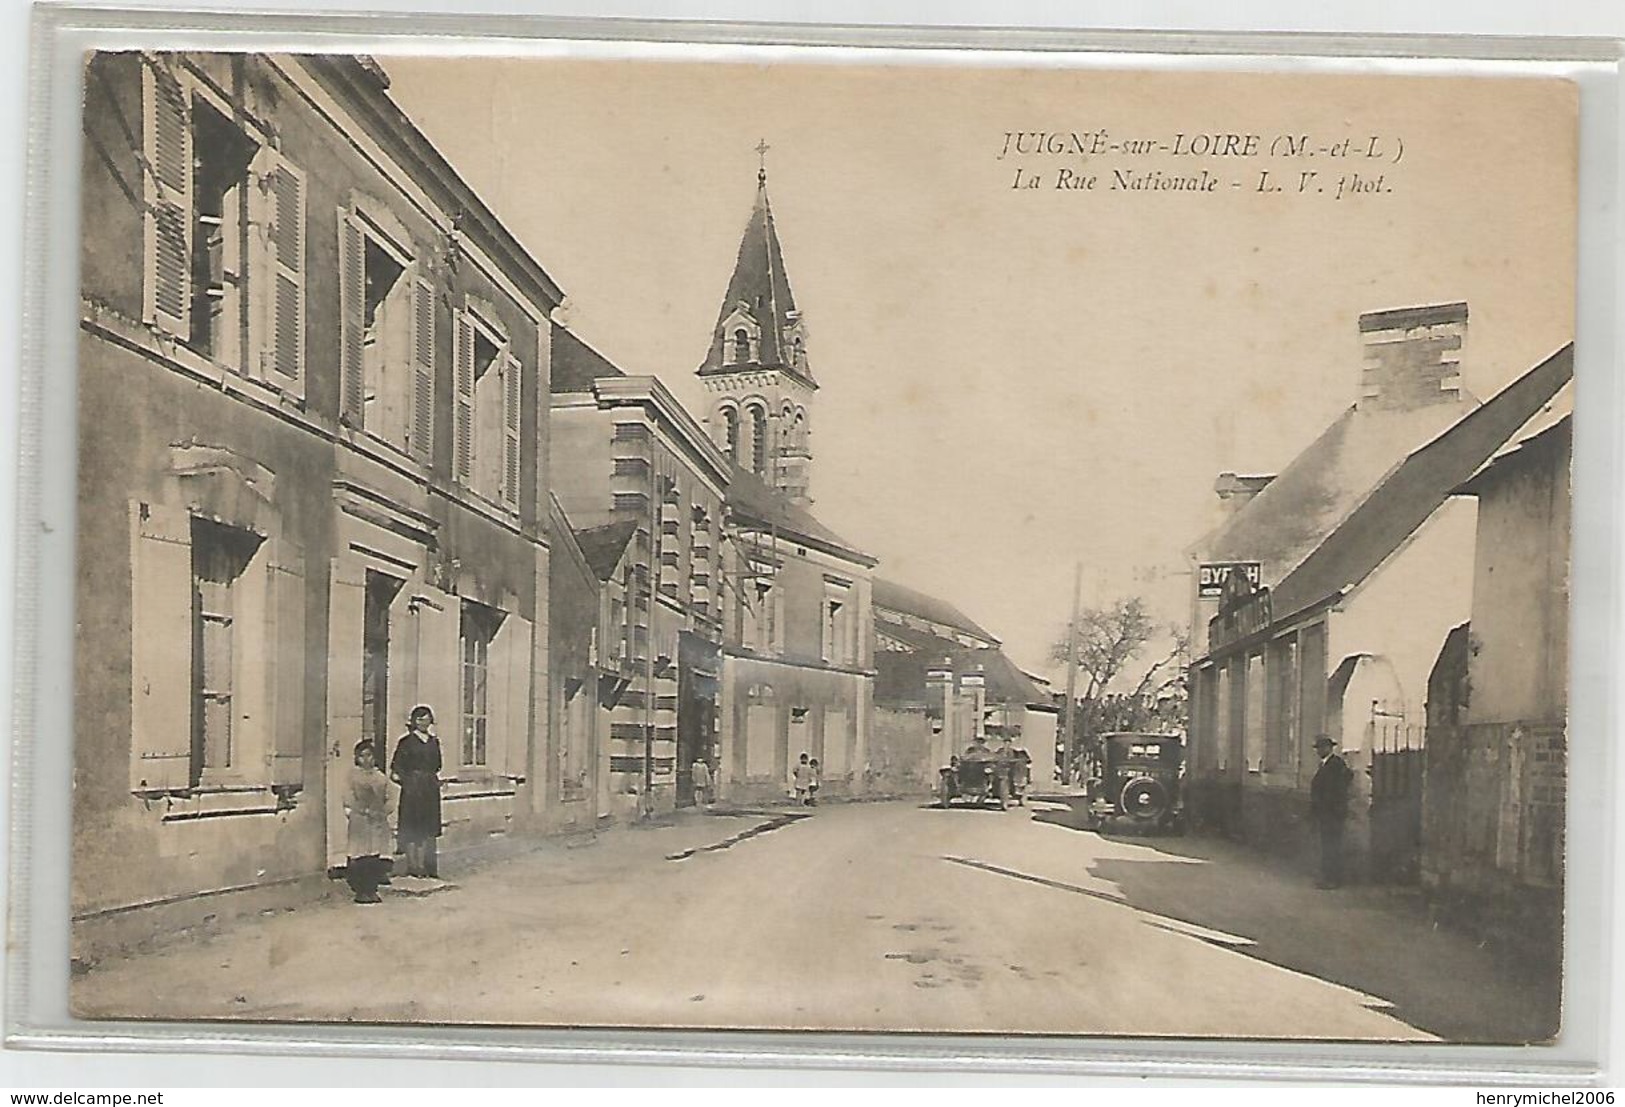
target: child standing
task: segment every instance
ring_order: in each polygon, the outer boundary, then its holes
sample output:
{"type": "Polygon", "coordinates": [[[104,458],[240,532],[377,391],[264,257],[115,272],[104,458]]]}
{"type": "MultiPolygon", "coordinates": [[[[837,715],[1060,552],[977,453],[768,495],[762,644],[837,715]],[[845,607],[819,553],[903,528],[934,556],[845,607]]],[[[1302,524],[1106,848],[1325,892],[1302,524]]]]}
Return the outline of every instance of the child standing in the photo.
{"type": "Polygon", "coordinates": [[[810,776],[809,774],[807,806],[816,806],[818,792],[821,785],[821,767],[818,759],[814,758],[809,761],[810,776]]]}
{"type": "Polygon", "coordinates": [[[389,818],[393,807],[389,781],[378,767],[372,742],[364,741],[354,747],[355,772],[351,774],[345,808],[348,820],[348,834],[346,872],[348,882],[357,903],[381,903],[377,889],[384,875],[384,857],[390,850],[389,818]]]}
{"type": "Polygon", "coordinates": [[[809,789],[812,777],[812,768],[809,761],[809,755],[803,751],[793,771],[793,780],[796,803],[806,805],[808,801],[809,789]]]}

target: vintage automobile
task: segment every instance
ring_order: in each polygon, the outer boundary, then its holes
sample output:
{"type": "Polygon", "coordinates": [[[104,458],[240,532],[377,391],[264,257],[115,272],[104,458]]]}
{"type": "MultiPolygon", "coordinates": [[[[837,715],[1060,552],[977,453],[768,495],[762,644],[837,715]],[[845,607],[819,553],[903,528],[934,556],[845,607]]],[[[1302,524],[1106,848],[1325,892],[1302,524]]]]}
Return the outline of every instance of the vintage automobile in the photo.
{"type": "Polygon", "coordinates": [[[1183,774],[1183,741],[1180,735],[1137,733],[1112,733],[1102,736],[1102,770],[1091,790],[1091,808],[1105,825],[1126,823],[1140,829],[1182,830],[1183,812],[1182,780],[1183,774]]]}
{"type": "Polygon", "coordinates": [[[957,802],[981,804],[992,803],[1004,811],[1017,794],[1012,777],[1018,762],[988,756],[981,758],[953,758],[948,766],[939,770],[938,798],[940,806],[946,808],[957,802]]]}

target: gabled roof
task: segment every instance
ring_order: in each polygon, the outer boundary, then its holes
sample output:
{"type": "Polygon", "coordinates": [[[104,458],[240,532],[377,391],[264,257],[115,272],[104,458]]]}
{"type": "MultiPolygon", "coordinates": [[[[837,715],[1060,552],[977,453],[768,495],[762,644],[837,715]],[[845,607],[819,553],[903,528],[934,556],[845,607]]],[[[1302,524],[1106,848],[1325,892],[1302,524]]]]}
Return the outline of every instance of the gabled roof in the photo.
{"type": "Polygon", "coordinates": [[[803,354],[800,365],[792,365],[786,335],[798,314],[788,279],[767,194],[765,172],[758,174],[758,188],[753,209],[739,248],[736,264],[721,305],[706,358],[698,371],[703,376],[752,369],[782,370],[813,388],[817,387],[803,354]],[[729,339],[724,325],[739,308],[747,312],[761,332],[757,361],[747,364],[725,363],[725,347],[729,339]]]}
{"type": "Polygon", "coordinates": [[[877,578],[873,581],[873,605],[951,627],[993,644],[998,644],[1000,640],[948,602],[888,580],[877,578]]]}
{"type": "Polygon", "coordinates": [[[603,581],[610,579],[638,525],[636,520],[622,520],[601,526],[573,532],[575,540],[592,571],[598,580],[603,581]]]}
{"type": "Polygon", "coordinates": [[[1235,513],[1195,547],[1205,561],[1262,561],[1265,584],[1279,581],[1297,567],[1323,539],[1355,509],[1356,505],[1416,447],[1430,440],[1474,409],[1477,401],[1466,397],[1456,401],[1431,404],[1410,411],[1348,407],[1329,427],[1235,513]]]}
{"type": "Polygon", "coordinates": [[[572,332],[562,327],[554,326],[551,333],[550,390],[552,394],[592,392],[594,380],[607,377],[621,377],[627,375],[606,357],[572,332]]]}
{"type": "MultiPolygon", "coordinates": [[[[984,674],[987,701],[993,703],[1020,703],[1026,705],[1049,705],[1053,697],[1018,666],[997,646],[968,647],[954,640],[915,627],[877,624],[877,633],[902,644],[918,660],[910,666],[917,669],[922,679],[925,668],[935,667],[945,658],[951,659],[954,670],[963,673],[980,664],[984,674]]],[[[877,666],[885,659],[899,656],[894,652],[886,655],[877,654],[877,666]]]]}
{"type": "Polygon", "coordinates": [[[1278,620],[1323,602],[1362,582],[1432,516],[1442,503],[1535,416],[1572,377],[1573,344],[1559,350],[1431,442],[1413,452],[1272,591],[1272,617],[1278,620]]]}
{"type": "MultiPolygon", "coordinates": [[[[567,559],[576,564],[583,575],[591,575],[593,571],[589,560],[580,545],[576,533],[556,495],[549,491],[548,537],[552,547],[552,565],[562,564],[561,559],[567,559]]],[[[600,581],[605,578],[598,576],[600,581]]]]}
{"type": "Polygon", "coordinates": [[[734,463],[726,494],[727,508],[737,523],[775,530],[781,536],[867,566],[873,566],[877,560],[828,528],[807,510],[794,504],[781,492],[772,488],[748,470],[734,463]]]}
{"type": "Polygon", "coordinates": [[[1479,495],[1531,464],[1539,464],[1542,457],[1550,457],[1552,451],[1570,444],[1572,433],[1572,411],[1556,415],[1549,410],[1544,410],[1523,428],[1513,442],[1496,454],[1454,492],[1464,495],[1479,495]]]}

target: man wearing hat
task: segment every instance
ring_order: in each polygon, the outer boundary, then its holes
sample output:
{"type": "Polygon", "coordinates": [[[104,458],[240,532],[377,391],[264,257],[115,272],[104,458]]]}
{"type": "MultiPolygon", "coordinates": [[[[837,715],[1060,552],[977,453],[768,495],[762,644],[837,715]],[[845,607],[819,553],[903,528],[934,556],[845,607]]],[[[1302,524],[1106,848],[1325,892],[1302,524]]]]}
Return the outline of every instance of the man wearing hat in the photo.
{"type": "Polygon", "coordinates": [[[1310,811],[1312,821],[1318,826],[1320,841],[1321,877],[1316,886],[1322,888],[1334,888],[1341,885],[1343,877],[1343,829],[1348,810],[1352,772],[1343,759],[1334,752],[1335,742],[1327,735],[1319,734],[1313,744],[1321,763],[1311,783],[1310,811]]]}

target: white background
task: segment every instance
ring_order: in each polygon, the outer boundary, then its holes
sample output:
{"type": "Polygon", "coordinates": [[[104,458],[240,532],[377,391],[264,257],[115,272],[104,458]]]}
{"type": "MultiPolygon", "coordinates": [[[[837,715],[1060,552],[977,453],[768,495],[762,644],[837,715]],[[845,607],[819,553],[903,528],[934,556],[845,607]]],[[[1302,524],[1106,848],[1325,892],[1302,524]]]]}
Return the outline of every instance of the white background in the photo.
{"type": "MultiPolygon", "coordinates": [[[[1219,7],[1210,0],[1150,0],[1068,4],[1038,0],[883,0],[687,0],[664,3],[647,0],[455,3],[402,0],[354,0],[356,8],[405,12],[452,8],[490,13],[805,22],[1187,30],[1456,34],[1625,36],[1625,5],[1618,0],[1329,0],[1251,0],[1219,7]]],[[[1072,1084],[1077,1080],[1009,1077],[971,1077],[661,1068],[374,1060],[98,1055],[8,1051],[0,1056],[0,1089],[49,1090],[113,1086],[131,1090],[184,1086],[244,1087],[283,1084],[310,1086],[567,1085],[700,1086],[718,1084],[931,1084],[941,1083],[1072,1084]]],[[[16,410],[26,108],[29,7],[25,0],[0,0],[0,225],[9,231],[0,250],[0,334],[6,335],[0,361],[0,605],[0,713],[10,723],[17,426],[16,410]]],[[[1617,1019],[1610,1031],[1616,1084],[1625,1038],[1617,1019]]],[[[321,9],[321,0],[277,0],[279,7],[321,9]]],[[[1617,965],[1601,966],[1612,976],[1616,1010],[1622,995],[1617,965]]],[[[1614,919],[1625,917],[1616,879],[1614,919]]],[[[10,780],[0,792],[0,812],[6,809],[10,780]]],[[[1470,1095],[1435,1097],[1471,1104],[1470,1095]]],[[[1613,857],[1621,856],[1616,825],[1613,857]]],[[[148,2],[145,7],[179,7],[148,2]]]]}

